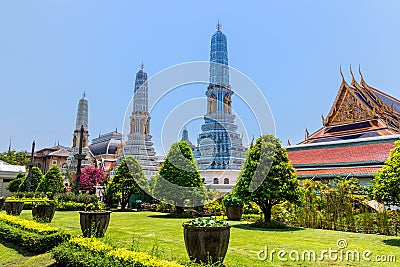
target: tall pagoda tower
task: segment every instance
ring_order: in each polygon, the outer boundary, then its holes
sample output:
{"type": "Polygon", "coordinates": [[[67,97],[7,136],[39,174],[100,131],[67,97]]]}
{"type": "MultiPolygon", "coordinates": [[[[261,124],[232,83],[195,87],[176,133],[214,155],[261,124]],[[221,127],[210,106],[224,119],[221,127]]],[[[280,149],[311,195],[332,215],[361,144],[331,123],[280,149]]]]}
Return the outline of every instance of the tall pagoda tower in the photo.
{"type": "Polygon", "coordinates": [[[155,151],[153,147],[152,138],[150,134],[150,114],[148,110],[148,89],[147,74],[144,70],[144,66],[142,62],[141,68],[136,75],[134,90],[133,110],[130,119],[130,130],[127,141],[124,148],[124,156],[132,155],[137,159],[143,170],[145,177],[149,179],[157,173],[157,159],[155,156],[155,151]]]}
{"type": "Polygon", "coordinates": [[[88,140],[89,136],[88,125],[88,101],[86,97],[86,93],[84,91],[82,98],[79,100],[76,118],[76,124],[73,136],[72,146],[70,154],[67,160],[67,166],[69,170],[73,172],[76,171],[77,161],[74,157],[75,154],[78,154],[79,150],[81,132],[82,125],[84,130],[83,135],[82,145],[83,149],[82,154],[86,154],[86,158],[82,162],[82,167],[92,164],[93,158],[89,148],[88,147],[88,140]]]}
{"type": "Polygon", "coordinates": [[[204,118],[204,123],[201,128],[203,132],[198,135],[197,144],[194,155],[200,170],[239,170],[244,160],[245,154],[245,149],[242,143],[242,138],[236,131],[238,127],[234,124],[235,115],[232,114],[232,102],[231,98],[234,92],[233,92],[229,83],[229,73],[227,43],[227,37],[221,30],[221,25],[218,21],[217,30],[213,35],[211,39],[209,78],[209,84],[206,91],[207,101],[207,112],[204,118]]]}

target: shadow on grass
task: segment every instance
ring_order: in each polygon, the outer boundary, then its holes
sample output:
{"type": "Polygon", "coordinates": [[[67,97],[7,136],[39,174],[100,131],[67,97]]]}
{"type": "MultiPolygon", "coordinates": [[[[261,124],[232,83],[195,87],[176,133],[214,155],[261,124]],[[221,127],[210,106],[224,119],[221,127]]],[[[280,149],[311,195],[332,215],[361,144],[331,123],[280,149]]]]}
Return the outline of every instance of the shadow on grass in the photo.
{"type": "Polygon", "coordinates": [[[246,230],[256,230],[263,231],[280,232],[284,232],[295,231],[304,230],[303,228],[291,227],[289,226],[285,228],[280,228],[275,229],[269,228],[263,228],[257,227],[252,224],[248,224],[248,223],[246,224],[240,224],[232,225],[232,228],[236,228],[246,230]]]}
{"type": "Polygon", "coordinates": [[[187,214],[181,214],[167,213],[165,214],[149,215],[146,217],[154,218],[171,219],[191,219],[195,217],[187,214]]]}
{"type": "Polygon", "coordinates": [[[400,239],[385,239],[387,240],[383,240],[382,242],[387,245],[393,246],[400,247],[400,239]]]}
{"type": "Polygon", "coordinates": [[[0,238],[0,244],[1,244],[6,247],[14,250],[18,252],[18,254],[28,257],[39,255],[25,250],[12,243],[10,243],[0,238]]]}

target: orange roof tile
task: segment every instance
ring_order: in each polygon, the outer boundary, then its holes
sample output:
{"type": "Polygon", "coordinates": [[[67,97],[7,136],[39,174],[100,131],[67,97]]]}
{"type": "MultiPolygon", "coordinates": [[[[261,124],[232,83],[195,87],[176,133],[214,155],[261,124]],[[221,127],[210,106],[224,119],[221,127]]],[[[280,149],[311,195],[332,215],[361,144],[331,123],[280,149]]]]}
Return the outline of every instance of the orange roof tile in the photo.
{"type": "Polygon", "coordinates": [[[390,155],[390,151],[395,145],[391,142],[383,143],[359,145],[354,145],[334,147],[325,147],[308,149],[300,150],[288,150],[289,161],[290,159],[293,165],[304,164],[330,163],[349,162],[378,161],[384,162],[390,155]]]}

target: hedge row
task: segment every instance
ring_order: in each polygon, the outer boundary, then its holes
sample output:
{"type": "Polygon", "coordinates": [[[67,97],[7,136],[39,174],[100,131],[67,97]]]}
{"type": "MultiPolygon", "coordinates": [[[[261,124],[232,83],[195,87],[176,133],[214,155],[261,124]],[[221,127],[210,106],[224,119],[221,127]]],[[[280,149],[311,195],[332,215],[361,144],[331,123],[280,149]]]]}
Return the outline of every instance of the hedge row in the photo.
{"type": "Polygon", "coordinates": [[[123,267],[127,266],[144,267],[184,267],[176,262],[163,260],[142,252],[136,252],[130,251],[124,248],[120,248],[116,249],[94,238],[88,238],[76,237],[67,242],[64,243],[52,250],[53,257],[59,266],[76,267],[101,267],[112,266],[123,267]]]}
{"type": "Polygon", "coordinates": [[[58,228],[52,227],[48,225],[40,223],[33,221],[27,220],[14,216],[4,214],[0,214],[0,221],[1,221],[9,225],[20,228],[22,230],[35,233],[44,235],[47,234],[52,234],[60,231],[58,228]]]}
{"type": "Polygon", "coordinates": [[[16,244],[20,247],[24,248],[29,251],[37,253],[42,253],[48,251],[53,248],[69,239],[69,235],[62,232],[58,232],[50,234],[40,234],[32,232],[27,231],[17,227],[8,224],[3,221],[0,221],[0,237],[4,240],[16,244]]]}

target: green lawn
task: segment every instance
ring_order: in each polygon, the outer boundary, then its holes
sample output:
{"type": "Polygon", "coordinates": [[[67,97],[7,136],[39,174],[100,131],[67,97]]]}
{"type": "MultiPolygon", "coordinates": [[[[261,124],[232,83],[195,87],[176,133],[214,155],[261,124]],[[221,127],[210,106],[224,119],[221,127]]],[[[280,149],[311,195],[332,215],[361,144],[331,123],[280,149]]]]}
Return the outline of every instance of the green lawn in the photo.
{"type": "MultiPolygon", "coordinates": [[[[387,264],[364,261],[361,257],[360,261],[346,261],[345,253],[349,250],[357,250],[361,255],[365,250],[369,250],[373,253],[368,257],[374,261],[377,255],[393,255],[399,263],[400,259],[400,237],[394,237],[308,229],[270,230],[250,228],[247,222],[232,222],[231,237],[228,252],[224,262],[227,267],[236,266],[349,266],[398,266],[396,263],[387,264]],[[319,258],[321,250],[338,249],[337,244],[338,239],[345,239],[348,245],[343,251],[343,261],[337,261],[329,260],[327,255],[323,261],[294,261],[289,259],[288,254],[284,255],[289,261],[282,261],[278,259],[277,252],[273,256],[273,261],[268,260],[262,261],[257,258],[257,252],[268,246],[268,251],[275,250],[284,250],[288,253],[296,249],[300,255],[305,250],[314,250],[319,258]]],[[[167,259],[173,259],[183,263],[187,262],[188,258],[184,245],[182,223],[188,219],[178,219],[164,218],[162,213],[152,212],[113,212],[111,216],[110,224],[104,240],[113,244],[148,252],[167,259]]],[[[48,266],[54,263],[48,254],[38,255],[27,253],[8,244],[0,243],[0,266],[48,266]]],[[[80,235],[79,212],[56,212],[55,217],[51,225],[61,228],[74,235],[80,235]]],[[[23,211],[21,217],[32,220],[31,211],[23,211]]],[[[292,252],[292,259],[296,254],[292,252]]]]}

